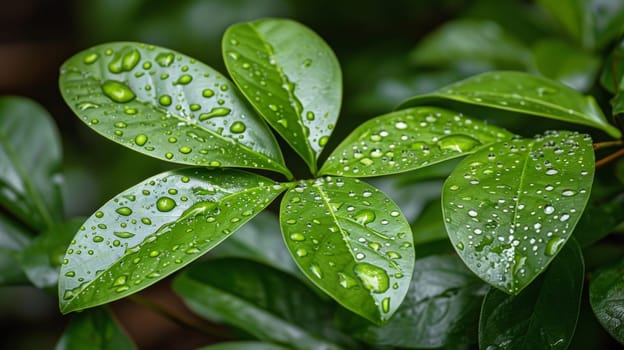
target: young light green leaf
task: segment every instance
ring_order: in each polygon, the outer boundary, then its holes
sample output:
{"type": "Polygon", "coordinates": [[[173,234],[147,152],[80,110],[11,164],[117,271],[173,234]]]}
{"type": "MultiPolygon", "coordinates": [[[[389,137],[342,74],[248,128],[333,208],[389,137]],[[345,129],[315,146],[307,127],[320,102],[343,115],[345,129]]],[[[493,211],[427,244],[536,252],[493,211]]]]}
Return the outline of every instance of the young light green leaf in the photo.
{"type": "Polygon", "coordinates": [[[481,74],[450,85],[429,94],[414,97],[402,103],[399,108],[427,104],[441,100],[449,100],[458,102],[538,116],[594,127],[603,130],[615,138],[619,138],[621,134],[617,128],[609,124],[593,97],[585,96],[562,84],[549,79],[521,72],[499,71],[481,74]]]}
{"type": "Polygon", "coordinates": [[[132,350],[136,348],[132,342],[111,316],[110,312],[103,308],[97,308],[74,315],[67,328],[56,345],[55,350],[81,350],[87,348],[95,350],[118,350],[123,349],[132,350]]]}
{"type": "Polygon", "coordinates": [[[459,343],[476,342],[477,326],[482,299],[486,289],[484,284],[464,266],[460,259],[455,256],[433,256],[415,261],[414,274],[407,296],[391,320],[382,327],[369,326],[352,332],[356,337],[376,346],[391,346],[401,348],[437,348],[459,343]]]}
{"type": "Polygon", "coordinates": [[[284,239],[299,268],[311,281],[346,308],[377,324],[383,324],[393,315],[406,295],[413,269],[414,257],[412,235],[409,225],[398,207],[381,191],[356,179],[327,177],[314,180],[303,181],[285,194],[281,204],[280,219],[284,239]]]}
{"type": "Polygon", "coordinates": [[[177,163],[215,167],[240,167],[269,169],[290,176],[289,172],[285,167],[277,142],[265,123],[248,106],[234,85],[218,72],[196,60],[169,49],[139,43],[119,42],[96,46],[77,54],[65,62],[61,69],[60,88],[65,101],[83,122],[100,134],[135,151],[157,158],[177,163]]]}
{"type": "Polygon", "coordinates": [[[591,189],[594,171],[594,154],[590,136],[565,131],[548,133],[533,139],[518,139],[493,145],[465,158],[445,182],[442,193],[442,203],[446,229],[457,252],[471,270],[491,285],[511,294],[517,294],[545,269],[572,233],[587,203],[591,189]]]}
{"type": "Polygon", "coordinates": [[[503,350],[512,349],[524,350],[533,349],[566,349],[573,337],[578,317],[584,278],[584,264],[581,249],[575,241],[571,240],[565,246],[542,277],[516,296],[511,296],[492,288],[486,296],[482,307],[479,328],[479,349],[485,349],[494,348],[503,350]]]}
{"type": "Polygon", "coordinates": [[[59,223],[49,230],[34,238],[30,244],[17,255],[19,263],[33,285],[41,289],[48,288],[55,288],[58,282],[59,272],[65,253],[65,251],[71,240],[84,221],[84,218],[76,218],[65,222],[59,223]]]}
{"type": "Polygon", "coordinates": [[[239,171],[213,171],[203,168],[191,168],[162,173],[123,192],[108,202],[84,223],[69,246],[60,272],[59,287],[60,310],[65,313],[98,305],[127,296],[152,284],[186,265],[217,245],[269,204],[285,187],[261,176],[239,171]]]}
{"type": "Polygon", "coordinates": [[[204,261],[194,265],[176,278],[173,283],[173,288],[193,311],[204,317],[240,328],[261,340],[282,344],[287,344],[294,349],[343,349],[334,340],[344,337],[327,325],[333,313],[333,305],[323,300],[300,281],[293,277],[274,268],[242,259],[229,258],[204,261]]]}
{"type": "Polygon", "coordinates": [[[374,118],[360,125],[334,150],[320,170],[320,174],[358,177],[375,176],[406,172],[472,153],[490,144],[511,138],[512,134],[505,130],[465,116],[460,113],[434,107],[417,107],[398,111],[374,118]]]}
{"type": "Polygon", "coordinates": [[[591,277],[589,293],[591,306],[596,317],[602,325],[619,343],[624,344],[624,314],[622,311],[622,301],[624,298],[624,260],[618,264],[600,271],[591,277]]]}
{"type": "Polygon", "coordinates": [[[60,191],[60,166],[62,153],[57,130],[50,116],[40,105],[28,99],[19,97],[0,97],[0,205],[24,223],[36,230],[42,230],[51,226],[63,217],[63,208],[60,191]]]}
{"type": "Polygon", "coordinates": [[[265,19],[232,26],[225,32],[222,45],[224,60],[230,75],[253,106],[305,161],[312,172],[316,173],[316,161],[327,142],[336,122],[340,107],[342,91],[342,81],[339,63],[331,49],[319,36],[308,28],[294,21],[279,19],[265,19]]]}

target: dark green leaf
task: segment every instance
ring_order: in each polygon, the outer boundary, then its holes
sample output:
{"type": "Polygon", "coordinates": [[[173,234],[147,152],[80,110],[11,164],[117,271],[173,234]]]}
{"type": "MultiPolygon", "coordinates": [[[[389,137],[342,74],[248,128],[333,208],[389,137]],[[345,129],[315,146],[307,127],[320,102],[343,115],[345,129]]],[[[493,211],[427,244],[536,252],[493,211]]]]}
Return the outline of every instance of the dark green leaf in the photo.
{"type": "Polygon", "coordinates": [[[260,213],[211,252],[211,256],[220,257],[233,257],[244,258],[258,261],[279,269],[299,274],[299,271],[285,246],[283,241],[277,216],[267,211],[260,213]]]}
{"type": "Polygon", "coordinates": [[[573,337],[579,313],[580,302],[584,279],[584,269],[583,256],[579,246],[575,241],[571,240],[565,246],[542,277],[516,296],[511,296],[492,288],[486,296],[482,308],[479,329],[479,341],[480,349],[524,349],[528,350],[539,349],[566,349],[573,337]]]}
{"type": "Polygon", "coordinates": [[[227,30],[223,39],[223,54],[226,65],[233,79],[254,107],[306,162],[312,172],[316,172],[316,161],[327,142],[336,122],[341,103],[342,85],[340,66],[333,52],[318,35],[306,27],[294,21],[278,19],[266,19],[234,25],[227,30]]]}
{"type": "Polygon", "coordinates": [[[277,171],[290,177],[289,171],[285,167],[276,140],[264,122],[248,106],[234,85],[218,72],[194,59],[171,50],[139,43],[119,42],[96,46],[77,54],[64,63],[61,69],[60,86],[63,97],[74,112],[90,127],[105,137],[141,153],[157,158],[177,163],[218,167],[231,167],[260,168],[277,171]]]}
{"type": "Polygon", "coordinates": [[[326,325],[333,313],[333,307],[318,296],[299,280],[274,268],[246,260],[230,258],[205,261],[194,265],[175,279],[173,285],[174,289],[184,300],[191,309],[200,315],[218,322],[223,322],[241,328],[261,340],[284,344],[297,349],[342,349],[332,340],[342,337],[326,325]]]}
{"type": "Polygon", "coordinates": [[[222,343],[214,345],[203,347],[196,350],[287,350],[291,348],[288,348],[269,343],[254,342],[250,341],[244,342],[234,342],[222,343]]]}
{"type": "Polygon", "coordinates": [[[482,297],[485,293],[484,284],[465,267],[458,257],[450,256],[433,256],[422,259],[416,260],[413,279],[406,298],[390,321],[383,327],[369,326],[363,329],[353,331],[355,335],[368,343],[378,346],[392,346],[404,348],[436,348],[458,343],[476,342],[477,326],[482,297]]]}
{"type": "Polygon", "coordinates": [[[586,91],[593,86],[601,62],[598,56],[586,52],[577,47],[572,46],[566,42],[561,40],[547,39],[538,42],[533,48],[535,65],[539,73],[547,77],[558,81],[578,91],[586,91]]]}
{"type": "Polygon", "coordinates": [[[620,196],[608,201],[593,202],[591,199],[577,226],[574,231],[574,236],[578,243],[583,247],[588,246],[603,238],[610,233],[620,224],[624,221],[624,198],[620,196]]]}
{"type": "Polygon", "coordinates": [[[444,224],[440,200],[436,199],[428,203],[412,225],[412,231],[415,245],[427,243],[438,240],[447,240],[448,236],[444,224]]]}
{"type": "Polygon", "coordinates": [[[66,249],[73,237],[84,221],[84,218],[78,218],[55,225],[55,227],[45,232],[33,239],[31,243],[17,255],[21,266],[28,277],[32,284],[41,289],[48,288],[52,288],[57,286],[60,267],[62,264],[66,249]]]}
{"type": "Polygon", "coordinates": [[[530,54],[529,50],[515,38],[507,33],[498,23],[488,20],[464,19],[459,19],[447,22],[423,38],[411,54],[412,61],[419,65],[440,66],[466,65],[468,63],[479,64],[486,68],[492,67],[503,68],[523,68],[528,65],[530,54]]]}
{"type": "Polygon", "coordinates": [[[9,285],[23,283],[27,283],[28,280],[24,273],[18,266],[17,258],[22,250],[27,247],[31,239],[26,228],[20,225],[4,215],[0,214],[0,285],[9,285]]]}
{"type": "Polygon", "coordinates": [[[624,260],[616,265],[601,271],[593,275],[590,284],[590,302],[594,313],[602,325],[619,343],[624,344],[624,307],[622,301],[624,298],[624,260]]]}
{"type": "Polygon", "coordinates": [[[414,97],[402,103],[399,108],[427,104],[441,100],[447,100],[549,118],[598,128],[603,130],[615,138],[619,138],[621,134],[619,130],[608,123],[593,97],[585,96],[566,86],[549,79],[520,72],[502,71],[481,74],[445,87],[432,93],[414,97]]]}
{"type": "Polygon", "coordinates": [[[288,247],[300,269],[311,281],[345,307],[375,323],[384,323],[394,314],[407,292],[414,262],[414,254],[411,230],[399,208],[381,191],[356,179],[324,177],[319,179],[304,181],[286,193],[281,203],[280,220],[283,234],[288,247]]]}
{"type": "Polygon", "coordinates": [[[123,192],[111,200],[85,222],[68,248],[60,273],[59,288],[60,309],[64,313],[102,304],[127,296],[152,284],[183,267],[217,245],[264,208],[286,188],[260,176],[239,171],[213,171],[202,168],[190,168],[163,173],[147,180],[123,192]]]}
{"type": "Polygon", "coordinates": [[[594,155],[591,139],[586,135],[563,131],[550,133],[531,139],[516,139],[512,141],[493,145],[464,159],[445,182],[442,194],[443,211],[447,232],[458,253],[471,270],[487,282],[508,293],[517,294],[545,269],[570,236],[587,203],[591,189],[594,171],[594,155]]]}
{"type": "Polygon", "coordinates": [[[67,328],[57,344],[54,350],[82,350],[87,348],[94,350],[131,350],[136,348],[132,342],[115,321],[107,310],[102,308],[97,308],[74,315],[67,328]]]}
{"type": "Polygon", "coordinates": [[[57,130],[49,114],[38,104],[25,98],[17,97],[0,97],[0,205],[32,228],[39,230],[53,226],[54,222],[61,219],[63,215],[60,191],[60,176],[61,149],[57,130]]]}
{"type": "Polygon", "coordinates": [[[409,171],[472,153],[490,144],[511,138],[512,134],[503,129],[464,116],[460,113],[433,107],[417,107],[398,111],[372,119],[360,125],[334,150],[320,170],[320,174],[326,174],[355,177],[377,176],[409,171]]]}
{"type": "Polygon", "coordinates": [[[614,48],[612,52],[607,56],[603,66],[604,67],[600,78],[600,83],[610,93],[618,95],[620,91],[624,91],[624,40],[620,40],[614,48]]]}

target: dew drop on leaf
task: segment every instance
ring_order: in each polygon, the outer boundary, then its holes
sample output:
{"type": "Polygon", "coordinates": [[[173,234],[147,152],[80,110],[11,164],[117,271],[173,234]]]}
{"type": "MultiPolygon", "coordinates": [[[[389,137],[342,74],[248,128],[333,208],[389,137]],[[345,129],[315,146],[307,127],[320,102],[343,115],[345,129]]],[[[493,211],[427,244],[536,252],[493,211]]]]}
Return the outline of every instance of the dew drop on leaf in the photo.
{"type": "Polygon", "coordinates": [[[172,198],[168,197],[162,197],[157,200],[156,206],[157,208],[160,212],[168,212],[174,209],[176,205],[176,203],[172,198]]]}
{"type": "Polygon", "coordinates": [[[354,266],[354,271],[356,275],[366,289],[374,293],[382,293],[386,291],[389,287],[389,278],[386,272],[382,269],[378,267],[368,263],[359,263],[354,266]]]}
{"type": "Polygon", "coordinates": [[[354,216],[354,218],[359,224],[364,225],[365,225],[372,222],[376,219],[376,215],[374,211],[366,209],[359,212],[354,216]]]}
{"type": "Polygon", "coordinates": [[[136,96],[132,90],[128,86],[123,83],[117,81],[111,80],[106,80],[102,85],[102,90],[104,94],[114,102],[122,103],[126,103],[132,101],[136,96]]]}
{"type": "Polygon", "coordinates": [[[441,138],[437,143],[441,150],[449,150],[459,152],[466,152],[471,150],[478,146],[482,145],[478,140],[466,135],[449,135],[441,138]]]}
{"type": "Polygon", "coordinates": [[[126,207],[121,207],[115,210],[119,214],[124,216],[128,216],[132,214],[132,210],[130,208],[126,207]]]}

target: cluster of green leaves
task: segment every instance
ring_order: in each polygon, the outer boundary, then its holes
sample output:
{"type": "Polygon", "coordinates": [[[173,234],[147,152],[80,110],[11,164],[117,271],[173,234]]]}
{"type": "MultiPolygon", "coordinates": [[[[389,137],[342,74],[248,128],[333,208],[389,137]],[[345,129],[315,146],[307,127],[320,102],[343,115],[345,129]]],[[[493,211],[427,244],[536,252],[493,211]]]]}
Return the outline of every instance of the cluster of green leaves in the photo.
{"type": "MultiPolygon", "coordinates": [[[[395,111],[374,118],[356,127],[334,150],[323,153],[337,121],[342,95],[340,67],[331,49],[311,30],[293,21],[269,19],[233,25],[223,35],[223,57],[232,82],[215,70],[174,50],[140,43],[123,42],[98,45],[75,55],[61,67],[60,89],[67,103],[83,122],[100,134],[135,151],[186,167],[156,175],[117,195],[85,221],[63,223],[59,195],[49,193],[57,183],[60,152],[51,124],[36,132],[53,136],[12,133],[5,130],[30,130],[16,117],[29,111],[39,124],[49,123],[44,113],[27,101],[10,99],[3,101],[2,157],[0,201],[8,214],[0,221],[12,239],[1,257],[21,261],[26,276],[37,286],[51,287],[57,284],[62,313],[95,307],[134,294],[190,264],[173,280],[174,289],[199,316],[241,329],[260,341],[217,345],[209,349],[353,348],[374,347],[427,348],[478,342],[483,349],[493,345],[514,349],[520,343],[537,348],[566,348],[574,335],[585,274],[582,246],[587,248],[623,221],[616,218],[597,233],[586,233],[605,209],[586,208],[594,183],[594,153],[591,136],[566,130],[548,131],[528,139],[459,111],[490,111],[517,118],[532,116],[558,121],[560,130],[573,124],[596,128],[619,141],[621,130],[608,123],[594,99],[552,80],[520,72],[500,71],[478,75],[404,102],[395,111]],[[445,177],[440,204],[429,206],[412,226],[399,204],[373,185],[379,176],[411,172],[412,181],[426,179],[429,168],[445,177]],[[309,171],[286,165],[273,130],[300,156],[309,171]],[[440,248],[424,245],[449,240],[456,254],[427,254],[440,248]],[[279,219],[262,211],[281,195],[279,219]],[[41,141],[39,147],[21,148],[24,139],[41,141]],[[34,232],[51,231],[32,240],[22,227],[34,232]],[[220,258],[197,262],[208,251],[220,258]],[[58,256],[58,247],[68,246],[64,257],[58,256]],[[233,168],[260,169],[262,174],[233,168]]],[[[590,301],[600,322],[621,343],[623,339],[617,302],[622,281],[619,266],[601,271],[590,284],[590,301]]],[[[107,313],[98,308],[80,314],[58,345],[69,349],[87,336],[122,347],[132,347],[107,313]]],[[[621,209],[621,197],[608,206],[621,209]]]]}

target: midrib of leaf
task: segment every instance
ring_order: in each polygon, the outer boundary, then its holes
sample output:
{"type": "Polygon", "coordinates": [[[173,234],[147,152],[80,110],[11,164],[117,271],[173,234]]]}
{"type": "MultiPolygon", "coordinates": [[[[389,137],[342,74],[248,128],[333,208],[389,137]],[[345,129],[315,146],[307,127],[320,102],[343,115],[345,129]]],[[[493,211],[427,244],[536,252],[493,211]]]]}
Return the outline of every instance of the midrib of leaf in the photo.
{"type": "MultiPolygon", "coordinates": [[[[274,50],[270,44],[261,33],[257,30],[255,26],[250,25],[251,28],[260,40],[264,48],[269,54],[270,59],[276,62],[274,66],[281,79],[282,86],[284,85],[289,86],[289,83],[293,85],[284,72],[276,58],[274,50]]],[[[300,127],[300,131],[303,136],[305,136],[304,129],[300,119],[303,111],[299,109],[298,103],[300,103],[294,93],[294,91],[290,91],[290,89],[287,89],[281,88],[286,91],[290,105],[295,112],[297,117],[297,123],[300,127]]],[[[307,137],[305,145],[311,160],[310,169],[313,174],[316,174],[317,170],[316,162],[316,158],[310,146],[309,148],[307,137]]]]}
{"type": "MultiPolygon", "coordinates": [[[[314,185],[318,190],[324,203],[331,215],[333,220],[339,228],[341,235],[354,261],[356,260],[355,254],[350,242],[347,238],[348,236],[343,228],[340,224],[336,215],[331,206],[329,201],[330,199],[327,195],[322,189],[319,185],[314,185]]],[[[386,261],[392,266],[401,272],[403,270],[390,258],[380,254],[376,252],[373,253],[386,261]]],[[[352,220],[348,218],[342,218],[355,223],[369,232],[379,237],[379,233],[352,220]]],[[[327,236],[328,235],[324,235],[323,240],[324,241],[327,236]]]]}
{"type": "MultiPolygon", "coordinates": [[[[101,277],[101,276],[110,271],[112,267],[116,266],[117,262],[122,259],[126,256],[126,253],[117,259],[114,263],[110,265],[105,269],[101,270],[99,274],[94,275],[94,278],[84,285],[81,290],[85,290],[101,277]]],[[[225,202],[228,198],[232,197],[262,188],[264,187],[252,187],[237,192],[231,193],[219,198],[215,203],[225,202]]],[[[167,227],[172,226],[180,222],[182,217],[181,217],[171,222],[166,223],[161,226],[157,229],[151,233],[145,236],[147,238],[149,235],[158,233],[162,230],[166,230],[167,227]]],[[[63,309],[67,309],[67,306],[71,305],[73,301],[77,299],[81,294],[79,294],[74,297],[68,301],[63,309]]],[[[145,238],[142,242],[131,248],[141,247],[149,243],[145,238]]],[[[215,247],[229,237],[224,238],[214,246],[211,249],[215,247]]],[[[251,220],[257,213],[248,217],[247,221],[251,220]]],[[[189,260],[187,264],[191,263],[194,260],[189,260]]],[[[134,292],[131,288],[128,292],[134,292]]],[[[155,283],[159,280],[156,280],[151,283],[155,283]]],[[[188,218],[184,218],[185,221],[188,218]]]]}
{"type": "MultiPolygon", "coordinates": [[[[55,225],[51,215],[45,206],[42,198],[36,190],[34,186],[31,182],[27,173],[22,167],[12,148],[7,142],[8,136],[0,129],[0,142],[5,150],[16,170],[19,174],[24,185],[36,208],[44,221],[47,228],[51,228],[55,225]]],[[[36,229],[28,220],[23,222],[30,227],[36,229]]]]}

